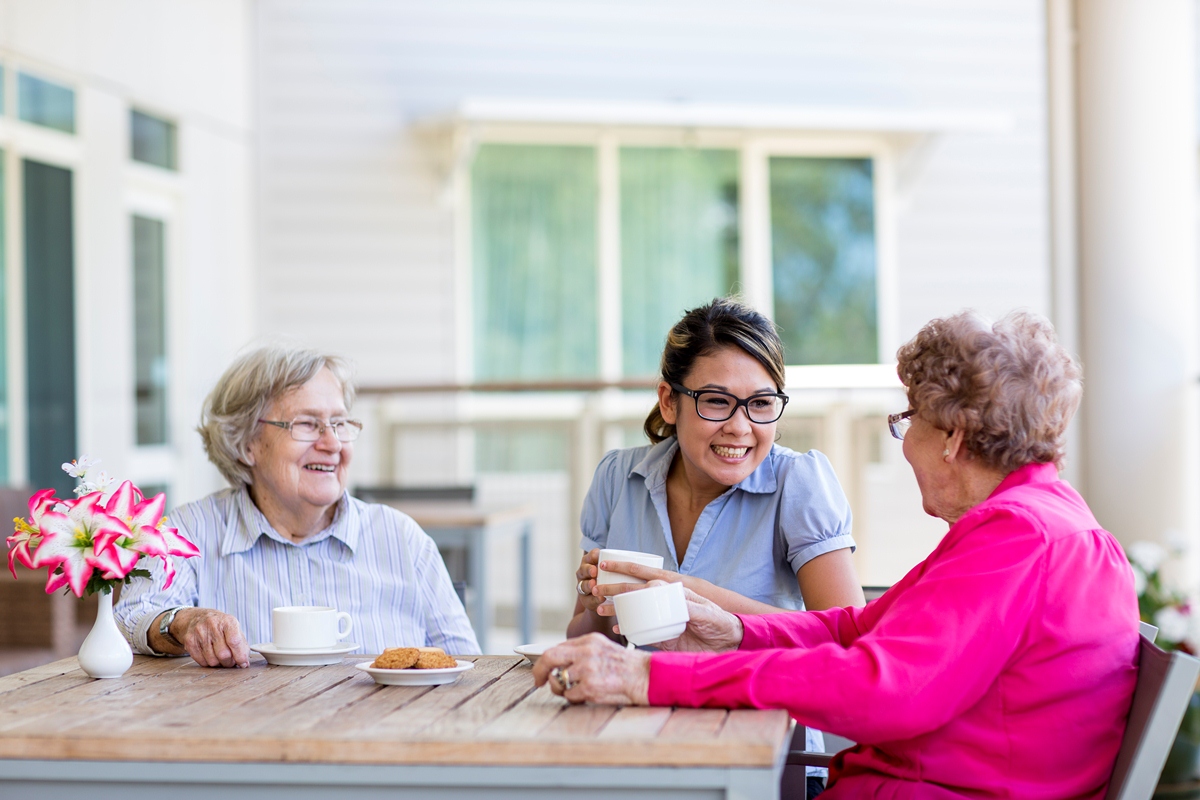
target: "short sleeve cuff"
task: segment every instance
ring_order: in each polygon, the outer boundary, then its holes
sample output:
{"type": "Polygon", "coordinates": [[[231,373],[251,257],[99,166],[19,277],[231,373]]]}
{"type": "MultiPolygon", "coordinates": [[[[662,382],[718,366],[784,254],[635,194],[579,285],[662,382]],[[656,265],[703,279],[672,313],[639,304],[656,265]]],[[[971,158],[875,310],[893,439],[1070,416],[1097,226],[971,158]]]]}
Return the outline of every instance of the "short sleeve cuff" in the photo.
{"type": "Polygon", "coordinates": [[[694,706],[692,684],[696,661],[699,654],[688,653],[657,652],[651,655],[648,694],[648,704],[655,706],[694,706]]]}
{"type": "Polygon", "coordinates": [[[581,547],[584,553],[589,552],[593,549],[602,549],[606,547],[605,543],[600,543],[585,535],[581,539],[581,547]]]}
{"type": "Polygon", "coordinates": [[[813,559],[830,552],[848,548],[853,552],[857,546],[851,534],[842,534],[815,542],[804,547],[789,557],[789,562],[793,572],[797,572],[800,568],[813,559]]]}

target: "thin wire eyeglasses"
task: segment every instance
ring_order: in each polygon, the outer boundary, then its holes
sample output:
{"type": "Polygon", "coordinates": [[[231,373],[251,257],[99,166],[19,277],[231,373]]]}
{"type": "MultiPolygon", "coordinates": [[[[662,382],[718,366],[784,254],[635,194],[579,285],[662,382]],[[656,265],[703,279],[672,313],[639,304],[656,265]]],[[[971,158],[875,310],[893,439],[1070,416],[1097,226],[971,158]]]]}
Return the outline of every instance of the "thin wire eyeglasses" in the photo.
{"type": "Polygon", "coordinates": [[[697,413],[701,418],[711,421],[725,421],[733,417],[739,407],[745,408],[748,419],[756,424],[769,424],[779,420],[789,399],[785,393],[766,393],[754,395],[748,398],[739,398],[730,393],[712,390],[692,391],[679,384],[671,383],[671,388],[694,399],[697,413]]]}
{"type": "Polygon", "coordinates": [[[891,435],[898,440],[903,440],[912,423],[912,418],[916,413],[916,409],[911,409],[904,412],[888,415],[888,424],[891,435]]]}
{"type": "Polygon", "coordinates": [[[259,418],[258,422],[275,426],[288,430],[292,438],[297,441],[308,442],[318,441],[327,429],[331,429],[338,440],[342,442],[352,442],[356,440],[361,432],[363,425],[360,421],[351,419],[324,421],[309,417],[298,417],[290,421],[273,421],[259,418]]]}

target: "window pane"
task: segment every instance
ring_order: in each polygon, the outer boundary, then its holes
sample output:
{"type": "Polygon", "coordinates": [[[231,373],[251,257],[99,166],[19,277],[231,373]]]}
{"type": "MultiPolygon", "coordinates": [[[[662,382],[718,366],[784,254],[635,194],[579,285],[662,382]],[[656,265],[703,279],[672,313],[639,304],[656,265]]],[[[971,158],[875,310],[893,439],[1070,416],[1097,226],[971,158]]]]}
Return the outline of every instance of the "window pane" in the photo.
{"type": "Polygon", "coordinates": [[[176,126],[172,123],[131,109],[131,156],[133,160],[172,170],[176,169],[176,126]]]}
{"type": "Polygon", "coordinates": [[[23,161],[25,266],[26,368],[29,443],[28,448],[29,479],[36,488],[55,488],[61,497],[70,497],[76,481],[61,470],[60,465],[77,457],[75,355],[73,281],[73,176],[71,170],[27,160],[23,161]]]}
{"type": "Polygon", "coordinates": [[[134,320],[136,424],[137,445],[167,444],[167,373],[165,319],[165,227],[163,221],[135,216],[132,221],[134,289],[134,320]]]}
{"type": "Polygon", "coordinates": [[[591,377],[597,373],[596,232],[597,202],[596,160],[594,148],[505,145],[481,145],[472,168],[475,377],[480,380],[591,377]]]}
{"type": "Polygon", "coordinates": [[[567,471],[570,448],[569,436],[563,431],[540,429],[521,426],[505,430],[486,428],[479,429],[475,436],[476,470],[480,472],[530,472],[567,471]]]}
{"type": "Polygon", "coordinates": [[[769,161],[775,322],[779,325],[788,364],[878,363],[878,343],[876,307],[876,253],[874,229],[873,175],[871,159],[771,158],[769,161]]]}
{"type": "Polygon", "coordinates": [[[19,118],[24,121],[70,133],[75,133],[75,94],[72,89],[21,72],[18,76],[18,96],[19,118]]]}
{"type": "Polygon", "coordinates": [[[655,376],[666,335],[686,310],[730,292],[738,279],[738,159],[735,151],[668,148],[626,148],[620,150],[621,262],[623,369],[625,376],[655,376]]]}

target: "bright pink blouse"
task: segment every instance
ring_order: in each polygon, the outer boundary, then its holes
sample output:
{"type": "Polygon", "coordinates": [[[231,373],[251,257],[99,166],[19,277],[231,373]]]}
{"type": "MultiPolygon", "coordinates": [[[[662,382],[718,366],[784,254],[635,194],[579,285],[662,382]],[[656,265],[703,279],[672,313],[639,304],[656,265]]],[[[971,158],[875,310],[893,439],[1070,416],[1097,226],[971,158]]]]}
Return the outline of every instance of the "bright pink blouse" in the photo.
{"type": "Polygon", "coordinates": [[[879,599],[864,607],[741,617],[746,632],[739,651],[725,654],[655,653],[651,659],[649,699],[653,705],[784,708],[801,724],[840,734],[860,743],[834,757],[827,798],[1102,798],[1115,760],[1136,681],[1138,614],[1132,572],[1118,542],[1099,525],[1080,496],[1046,463],[1017,469],[985,500],[952,526],[933,553],[879,599]]]}

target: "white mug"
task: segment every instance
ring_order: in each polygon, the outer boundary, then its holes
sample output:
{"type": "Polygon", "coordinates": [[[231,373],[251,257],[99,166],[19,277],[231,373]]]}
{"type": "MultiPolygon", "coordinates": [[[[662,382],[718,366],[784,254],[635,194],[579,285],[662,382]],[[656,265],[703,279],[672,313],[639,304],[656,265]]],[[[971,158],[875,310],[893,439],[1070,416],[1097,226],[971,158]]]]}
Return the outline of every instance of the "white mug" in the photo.
{"type": "Polygon", "coordinates": [[[684,632],[690,617],[687,606],[683,583],[668,583],[617,595],[612,598],[621,635],[636,645],[648,645],[676,638],[684,632]]]}
{"type": "Polygon", "coordinates": [[[335,647],[338,641],[349,635],[352,629],[352,619],[347,612],[338,612],[334,607],[308,606],[290,606],[272,608],[273,645],[280,650],[321,650],[335,647]],[[345,624],[344,631],[341,625],[343,619],[345,624]]]}
{"type": "MultiPolygon", "coordinates": [[[[611,561],[630,562],[662,570],[664,561],[662,556],[642,552],[614,549],[600,549],[598,562],[611,561]]],[[[618,584],[622,583],[633,584],[645,584],[646,580],[607,570],[599,569],[596,581],[597,585],[618,584]]]]}

